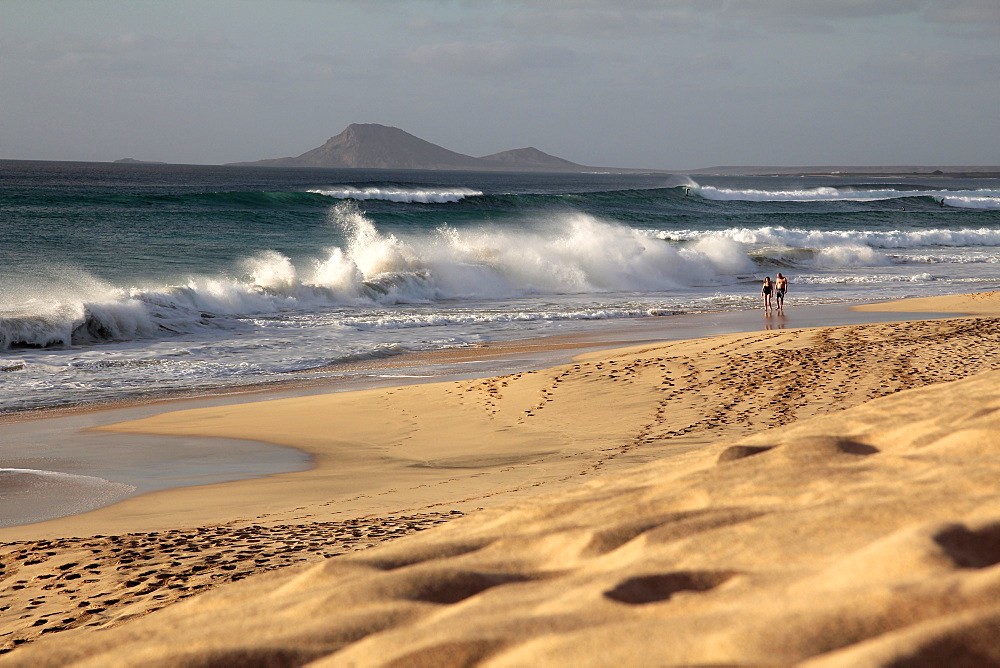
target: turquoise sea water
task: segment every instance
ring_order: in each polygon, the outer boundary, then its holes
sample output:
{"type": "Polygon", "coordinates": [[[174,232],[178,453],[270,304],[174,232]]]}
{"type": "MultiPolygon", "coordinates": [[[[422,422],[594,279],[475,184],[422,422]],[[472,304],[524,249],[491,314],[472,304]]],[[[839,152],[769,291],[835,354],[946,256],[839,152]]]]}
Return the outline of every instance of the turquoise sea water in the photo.
{"type": "Polygon", "coordinates": [[[757,308],[759,279],[782,271],[791,281],[788,306],[994,290],[1000,287],[1000,180],[943,178],[715,177],[592,174],[564,175],[364,170],[320,170],[0,161],[0,412],[182,390],[217,388],[287,379],[292,372],[320,368],[334,362],[584,329],[596,320],[659,317],[681,312],[757,308]]]}

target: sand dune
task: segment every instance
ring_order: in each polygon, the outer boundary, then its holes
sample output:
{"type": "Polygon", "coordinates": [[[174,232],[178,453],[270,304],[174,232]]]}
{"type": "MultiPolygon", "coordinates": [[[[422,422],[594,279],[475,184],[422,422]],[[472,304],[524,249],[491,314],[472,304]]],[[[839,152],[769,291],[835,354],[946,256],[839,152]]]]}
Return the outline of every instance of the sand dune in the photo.
{"type": "MultiPolygon", "coordinates": [[[[124,559],[108,536],[60,543],[25,540],[3,546],[4,582],[23,586],[0,599],[9,611],[50,605],[46,623],[5,618],[8,643],[25,645],[1,658],[3,665],[181,665],[470,665],[987,665],[1000,663],[1000,568],[1000,321],[993,316],[735,335],[593,353],[562,367],[498,378],[287,400],[166,414],[113,429],[255,438],[306,448],[318,457],[313,471],[160,495],[161,509],[144,497],[87,515],[86,526],[160,525],[175,507],[185,519],[195,496],[231,489],[232,503],[215,509],[216,521],[187,531],[116,537],[145,546],[124,559]],[[441,525],[366,549],[338,515],[354,512],[371,528],[392,509],[427,512],[433,506],[438,515],[407,514],[390,525],[401,536],[415,520],[441,525]],[[169,583],[210,588],[231,572],[253,573],[254,555],[266,567],[312,561],[219,587],[146,615],[168,601],[169,583]],[[72,604],[85,609],[139,587],[128,608],[100,620],[101,630],[59,619],[72,604]],[[191,549],[205,568],[195,571],[164,548],[191,549]],[[33,643],[48,623],[68,629],[33,643]],[[461,517],[449,507],[484,509],[461,517]],[[142,572],[130,565],[149,554],[142,572]],[[253,502],[254,486],[267,501],[253,502]]],[[[983,316],[1000,312],[1000,294],[967,298],[983,316]]],[[[963,306],[953,301],[926,304],[928,311],[963,306]]]]}

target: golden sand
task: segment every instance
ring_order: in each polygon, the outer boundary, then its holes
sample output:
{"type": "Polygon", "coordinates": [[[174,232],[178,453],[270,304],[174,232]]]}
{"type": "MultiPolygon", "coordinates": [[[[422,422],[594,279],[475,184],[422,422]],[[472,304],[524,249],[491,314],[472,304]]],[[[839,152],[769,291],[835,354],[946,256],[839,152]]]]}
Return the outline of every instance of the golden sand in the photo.
{"type": "Polygon", "coordinates": [[[120,431],[255,439],[302,448],[316,457],[313,470],[263,479],[156,492],[76,517],[3,530],[0,647],[19,648],[0,658],[11,665],[243,664],[424,665],[865,665],[999,662],[1000,598],[1000,293],[894,303],[893,310],[975,313],[941,320],[759,332],[590,353],[552,369],[493,378],[271,401],[177,412],[108,427],[120,431]],[[273,573],[217,586],[271,568],[273,573]]]}

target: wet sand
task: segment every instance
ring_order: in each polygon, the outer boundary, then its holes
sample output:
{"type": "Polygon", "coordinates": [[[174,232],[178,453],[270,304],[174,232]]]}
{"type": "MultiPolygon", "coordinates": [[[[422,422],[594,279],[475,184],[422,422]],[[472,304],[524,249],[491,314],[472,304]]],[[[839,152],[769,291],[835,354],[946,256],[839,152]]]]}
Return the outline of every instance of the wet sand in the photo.
{"type": "Polygon", "coordinates": [[[465,665],[473,660],[504,665],[639,663],[788,664],[899,633],[917,633],[924,622],[939,636],[956,624],[972,637],[982,625],[994,536],[990,519],[997,425],[992,424],[1000,356],[1000,295],[923,302],[919,307],[981,314],[936,320],[755,331],[585,353],[567,364],[491,377],[223,405],[166,413],[101,428],[127,433],[258,440],[304,450],[316,459],[312,469],[259,479],[156,492],[70,518],[0,530],[4,574],[2,646],[11,665],[59,665],[78,657],[113,666],[135,656],[163,666],[192,661],[268,661],[287,666],[325,657],[334,665],[465,665]],[[255,572],[298,562],[315,562],[230,586],[145,616],[177,599],[255,572]],[[892,603],[929,612],[877,616],[873,606],[904,584],[917,589],[892,603]],[[966,587],[954,610],[975,619],[972,626],[940,615],[947,586],[966,587]],[[376,544],[451,518],[461,518],[418,536],[376,544]],[[670,639],[662,643],[622,642],[651,634],[670,639]],[[925,536],[944,556],[922,556],[925,536]]]}

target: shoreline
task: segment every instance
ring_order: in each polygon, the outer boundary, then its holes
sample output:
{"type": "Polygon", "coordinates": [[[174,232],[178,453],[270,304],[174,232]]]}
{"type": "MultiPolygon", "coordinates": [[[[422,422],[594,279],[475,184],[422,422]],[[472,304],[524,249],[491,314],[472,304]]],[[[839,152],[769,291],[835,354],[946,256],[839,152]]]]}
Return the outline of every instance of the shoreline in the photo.
{"type": "MultiPolygon", "coordinates": [[[[16,468],[31,468],[43,450],[47,465],[64,474],[86,476],[118,488],[118,493],[106,498],[95,495],[77,500],[64,498],[48,476],[35,482],[46,483],[48,496],[29,504],[27,497],[20,504],[31,509],[31,522],[0,522],[0,537],[16,529],[93,512],[146,494],[208,484],[222,484],[314,469],[316,453],[307,447],[260,442],[253,438],[211,440],[222,447],[205,456],[183,443],[173,443],[163,434],[131,434],[127,444],[121,435],[105,434],[104,442],[94,436],[105,424],[129,421],[173,411],[431,383],[475,379],[540,370],[571,362],[579,354],[614,350],[630,346],[700,338],[763,329],[886,322],[890,312],[868,309],[874,315],[862,315],[853,305],[797,306],[792,315],[763,316],[757,311],[728,311],[678,315],[661,318],[602,322],[588,332],[495,342],[473,347],[411,353],[386,358],[331,366],[339,371],[360,374],[315,378],[303,371],[293,379],[194,394],[187,392],[164,397],[134,397],[120,402],[58,407],[0,415],[0,449],[8,466],[12,461],[16,468]],[[226,462],[225,451],[254,466],[226,462]],[[53,443],[73,440],[76,446],[69,452],[53,443]],[[107,472],[108,450],[116,453],[112,473],[107,472]],[[197,456],[199,470],[192,473],[188,461],[197,456]],[[155,472],[143,471],[142,459],[147,458],[155,472]],[[152,452],[177,452],[174,460],[152,452]],[[90,467],[79,462],[97,457],[90,467]],[[63,509],[76,506],[79,510],[67,513],[63,509]],[[46,505],[52,509],[48,518],[44,516],[46,505]],[[52,425],[62,425],[49,434],[52,425]],[[21,443],[12,449],[12,439],[21,443]],[[123,472],[122,459],[128,461],[123,472]]],[[[909,319],[917,313],[905,313],[900,317],[909,319]]]]}
{"type": "MultiPolygon", "coordinates": [[[[66,661],[59,644],[90,656],[138,623],[140,638],[154,636],[146,622],[172,618],[165,631],[197,619],[191,645],[252,642],[246,634],[222,630],[229,621],[200,615],[202,596],[174,606],[181,598],[284,565],[304,564],[214,592],[210,598],[240,609],[252,591],[269,591],[269,581],[293,593],[289,579],[353,573],[359,588],[374,577],[409,577],[403,566],[366,567],[365,563],[408,564],[442,559],[458,572],[492,573],[500,566],[463,566],[493,530],[518,539],[500,550],[508,567],[567,572],[623,542],[633,551],[655,548],[657,541],[627,543],[648,529],[672,535],[691,522],[710,522],[691,537],[706,536],[780,508],[751,551],[782,566],[756,566],[748,554],[735,566],[725,560],[740,543],[739,533],[701,547],[682,544],[669,573],[690,573],[681,590],[708,591],[717,587],[697,573],[760,569],[778,578],[788,559],[805,569],[807,545],[777,544],[784,514],[856,480],[834,484],[847,458],[866,452],[867,437],[828,447],[832,469],[820,468],[813,454],[747,457],[785,442],[779,434],[839,434],[913,404],[912,415],[893,428],[913,440],[935,419],[953,434],[952,418],[919,397],[956,378],[983,386],[981,373],[1000,368],[1000,292],[867,306],[859,324],[763,329],[675,340],[641,338],[628,345],[576,354],[571,361],[528,371],[327,394],[312,393],[162,412],[162,406],[143,407],[133,421],[92,426],[130,438],[154,433],[229,446],[247,438],[311,452],[316,465],[301,472],[147,493],[88,513],[0,530],[5,624],[0,630],[0,652],[27,645],[9,657],[16,663],[56,648],[49,665],[66,661]],[[742,460],[720,487],[693,488],[721,462],[742,460]],[[669,485],[674,502],[654,501],[653,485],[669,485]],[[816,486],[800,493],[788,491],[816,470],[816,486]],[[942,314],[948,309],[972,315],[919,320],[912,313],[942,314]],[[788,461],[796,467],[776,477],[769,466],[788,461]],[[894,321],[877,307],[893,309],[907,318],[894,321]],[[711,520],[734,512],[744,521],[711,520]],[[106,634],[89,634],[89,630],[121,627],[106,634]]],[[[629,564],[628,551],[580,578],[620,571],[620,600],[641,614],[646,607],[635,602],[661,584],[625,585],[663,557],[629,564]]],[[[263,606],[262,643],[283,632],[263,606]]],[[[861,527],[821,545],[863,544],[861,527]]],[[[547,577],[527,575],[511,592],[542,586],[547,577]]],[[[388,621],[408,604],[398,601],[376,614],[388,621]]],[[[927,459],[926,454],[891,465],[904,471],[927,459]]],[[[862,496],[829,508],[862,508],[868,501],[862,496]]],[[[722,655],[689,661],[727,663],[732,657],[722,655]]],[[[976,458],[964,452],[959,462],[975,468],[976,458]]],[[[395,640],[394,656],[414,641],[395,640]]],[[[164,657],[178,650],[168,644],[155,651],[164,657]]],[[[348,617],[353,604],[337,603],[348,617]]],[[[983,411],[971,403],[961,411],[983,411]]]]}
{"type": "MultiPolygon", "coordinates": [[[[288,373],[290,378],[202,390],[177,390],[151,395],[135,395],[112,401],[82,402],[0,413],[0,430],[6,425],[178,403],[238,400],[245,396],[273,395],[282,396],[300,393],[326,393],[385,387],[387,382],[403,384],[441,380],[484,377],[488,374],[535,370],[572,360],[571,351],[611,350],[644,342],[673,341],[754,330],[757,326],[733,321],[748,321],[759,309],[686,313],[638,319],[597,321],[593,331],[496,341],[459,347],[403,353],[384,358],[330,364],[323,367],[288,373]],[[430,370],[466,364],[488,365],[492,360],[498,363],[494,368],[459,369],[431,374],[430,370]],[[374,374],[392,370],[410,370],[416,373],[378,376],[374,374]],[[659,326],[665,318],[678,327],[666,332],[659,326]],[[345,374],[337,376],[310,377],[329,372],[345,374]]],[[[795,306],[793,312],[808,312],[805,321],[795,320],[791,326],[786,313],[758,328],[778,329],[859,324],[884,321],[873,316],[863,317],[860,313],[880,313],[892,320],[952,316],[959,311],[942,311],[932,307],[892,311],[876,308],[882,304],[896,304],[892,301],[795,306]]],[[[945,297],[897,299],[900,304],[945,297]]]]}
{"type": "MultiPolygon", "coordinates": [[[[403,353],[387,357],[348,362],[335,362],[321,367],[288,373],[286,378],[200,390],[172,390],[159,394],[127,396],[117,400],[75,403],[26,409],[0,413],[0,427],[7,424],[160,404],[246,395],[280,394],[319,386],[321,392],[340,391],[338,386],[345,385],[348,391],[375,386],[376,378],[346,374],[410,369],[423,374],[432,369],[469,363],[483,363],[492,360],[510,360],[524,354],[538,354],[541,359],[533,364],[552,364],[569,361],[572,355],[558,355],[561,350],[592,349],[610,349],[644,340],[655,341],[708,335],[709,328],[696,324],[712,317],[733,318],[759,312],[753,309],[740,311],[714,311],[595,321],[588,331],[493,341],[474,345],[403,353]],[[680,332],[662,339],[663,321],[673,325],[681,323],[680,332]],[[338,373],[343,375],[320,377],[325,373],[338,373]],[[694,330],[693,336],[684,335],[694,330]]],[[[795,306],[798,311],[851,311],[858,303],[795,306]]],[[[536,368],[532,366],[499,366],[496,373],[536,368]]],[[[462,376],[463,372],[438,374],[441,378],[462,376]]],[[[489,368],[473,372],[479,374],[494,373],[489,368]]],[[[417,375],[400,376],[407,382],[417,375]]],[[[439,377],[427,372],[427,377],[433,379],[439,377]]],[[[721,331],[743,331],[738,328],[721,331]]]]}
{"type": "MultiPolygon", "coordinates": [[[[388,357],[348,362],[336,362],[322,367],[289,373],[287,378],[200,390],[175,390],[153,395],[135,395],[112,401],[85,402],[12,411],[0,414],[0,425],[161,404],[247,395],[279,394],[318,387],[320,392],[345,391],[376,386],[377,378],[363,376],[364,372],[410,369],[434,379],[482,376],[486,374],[541,368],[545,365],[570,361],[573,355],[561,351],[611,349],[644,341],[674,340],[745,331],[752,314],[759,314],[759,309],[730,311],[709,311],[640,318],[615,319],[595,321],[588,331],[495,341],[467,346],[402,353],[388,357]],[[492,360],[501,362],[495,371],[490,369],[429,374],[430,369],[467,364],[484,364],[492,360]],[[526,356],[539,358],[524,365],[504,366],[502,362],[526,356]],[[343,375],[317,377],[325,373],[338,373],[343,375]],[[360,377],[347,375],[356,372],[360,377]]],[[[868,302],[794,306],[792,319],[785,314],[772,316],[771,326],[764,325],[766,329],[787,328],[797,312],[806,312],[805,323],[790,325],[801,327],[872,322],[877,320],[846,316],[851,322],[836,322],[852,311],[881,311],[863,308],[868,302]]],[[[405,382],[420,377],[413,375],[399,376],[405,382]]]]}

